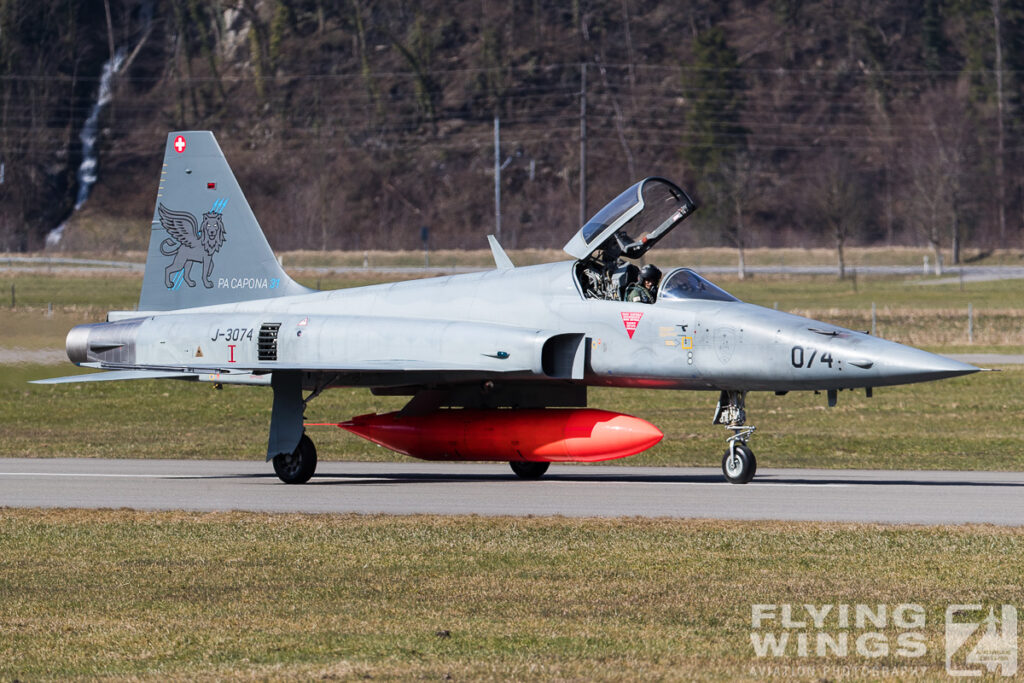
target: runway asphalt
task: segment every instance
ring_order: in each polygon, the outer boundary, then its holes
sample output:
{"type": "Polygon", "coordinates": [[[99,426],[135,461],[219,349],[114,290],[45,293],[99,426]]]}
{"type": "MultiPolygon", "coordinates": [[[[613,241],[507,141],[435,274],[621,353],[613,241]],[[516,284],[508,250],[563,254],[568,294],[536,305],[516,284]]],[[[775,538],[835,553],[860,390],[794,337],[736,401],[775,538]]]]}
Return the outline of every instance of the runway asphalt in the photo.
{"type": "Polygon", "coordinates": [[[321,462],[315,477],[307,485],[287,486],[277,479],[268,462],[229,461],[56,459],[0,459],[0,507],[127,508],[146,510],[240,510],[261,512],[431,514],[594,517],[653,517],[871,522],[926,524],[986,523],[1013,526],[1024,524],[1024,472],[982,472],[762,469],[750,485],[725,484],[719,468],[671,468],[608,466],[553,465],[546,476],[538,481],[517,480],[506,464],[321,462]]]}

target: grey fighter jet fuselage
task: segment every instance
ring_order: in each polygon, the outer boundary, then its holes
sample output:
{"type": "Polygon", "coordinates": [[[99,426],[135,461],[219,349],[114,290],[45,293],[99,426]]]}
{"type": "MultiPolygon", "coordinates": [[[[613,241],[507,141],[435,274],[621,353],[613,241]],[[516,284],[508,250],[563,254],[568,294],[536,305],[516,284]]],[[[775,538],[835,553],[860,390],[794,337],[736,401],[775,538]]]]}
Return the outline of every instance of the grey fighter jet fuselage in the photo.
{"type": "Polygon", "coordinates": [[[667,271],[656,288],[654,304],[621,300],[635,270],[631,265],[696,208],[691,199],[670,182],[652,177],[636,184],[602,210],[565,247],[576,260],[514,268],[494,240],[496,270],[317,293],[295,283],[280,269],[211,133],[170,133],[139,311],[110,312],[107,322],[75,327],[68,335],[68,356],[76,364],[103,369],[108,373],[61,378],[49,382],[158,377],[273,386],[274,401],[267,455],[284,481],[306,481],[315,469],[316,451],[303,428],[304,404],[327,387],[360,385],[379,393],[412,397],[401,413],[356,418],[338,425],[407,454],[436,459],[507,459],[521,477],[541,476],[550,461],[593,460],[636,453],[660,438],[660,432],[639,418],[586,409],[587,386],[718,391],[716,421],[733,431],[722,465],[728,481],[749,482],[757,466],[748,442],[753,429],[745,424],[744,398],[747,391],[825,391],[833,405],[838,391],[934,380],[978,371],[973,366],[830,324],[743,303],[685,267],[667,271]],[[553,425],[551,436],[536,427],[540,418],[553,425]]]}

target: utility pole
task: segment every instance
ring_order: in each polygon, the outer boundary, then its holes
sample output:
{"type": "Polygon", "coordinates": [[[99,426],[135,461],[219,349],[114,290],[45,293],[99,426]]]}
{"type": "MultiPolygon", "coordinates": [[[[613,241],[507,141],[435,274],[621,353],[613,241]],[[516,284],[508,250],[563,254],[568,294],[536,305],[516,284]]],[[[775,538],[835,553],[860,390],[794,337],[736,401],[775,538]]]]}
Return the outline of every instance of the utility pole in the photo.
{"type": "Polygon", "coordinates": [[[1004,157],[1005,153],[1004,130],[1003,62],[1001,40],[1000,0],[992,0],[992,8],[995,32],[995,44],[997,97],[998,135],[997,142],[996,165],[998,204],[998,213],[1000,246],[1005,247],[1006,240],[1005,187],[1005,174],[1004,157]]]}
{"type": "Polygon", "coordinates": [[[500,178],[501,174],[500,155],[500,122],[498,116],[494,117],[494,165],[495,187],[495,237],[500,243],[501,235],[501,212],[500,205],[501,201],[500,190],[500,178]]]}
{"type": "Polygon", "coordinates": [[[586,98],[587,92],[586,83],[587,65],[584,61],[581,65],[580,115],[580,168],[579,225],[584,225],[588,218],[587,211],[587,144],[586,111],[587,107],[586,98]]]}

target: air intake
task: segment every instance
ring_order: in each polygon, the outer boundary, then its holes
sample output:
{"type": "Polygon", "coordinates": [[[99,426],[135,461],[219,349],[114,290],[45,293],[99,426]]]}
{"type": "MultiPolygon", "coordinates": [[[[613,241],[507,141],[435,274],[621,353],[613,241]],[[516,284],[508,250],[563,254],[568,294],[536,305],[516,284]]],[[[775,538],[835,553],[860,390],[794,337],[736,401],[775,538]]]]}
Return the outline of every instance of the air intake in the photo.
{"type": "Polygon", "coordinates": [[[278,334],[281,323],[264,323],[260,329],[258,339],[258,361],[277,361],[277,346],[278,334]]]}

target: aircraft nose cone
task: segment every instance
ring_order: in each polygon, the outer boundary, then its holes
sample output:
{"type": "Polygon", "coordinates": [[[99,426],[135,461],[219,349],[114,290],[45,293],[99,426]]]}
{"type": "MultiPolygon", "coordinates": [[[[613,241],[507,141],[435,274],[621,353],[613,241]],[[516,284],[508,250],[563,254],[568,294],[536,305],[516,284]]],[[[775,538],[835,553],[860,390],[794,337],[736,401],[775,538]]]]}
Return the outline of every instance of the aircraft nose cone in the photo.
{"type": "Polygon", "coordinates": [[[892,348],[887,348],[874,359],[879,374],[887,380],[901,383],[937,380],[979,372],[981,368],[946,357],[910,347],[892,343],[892,348]]]}

